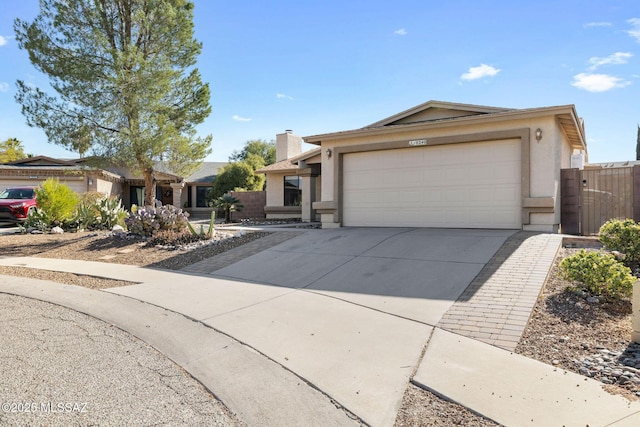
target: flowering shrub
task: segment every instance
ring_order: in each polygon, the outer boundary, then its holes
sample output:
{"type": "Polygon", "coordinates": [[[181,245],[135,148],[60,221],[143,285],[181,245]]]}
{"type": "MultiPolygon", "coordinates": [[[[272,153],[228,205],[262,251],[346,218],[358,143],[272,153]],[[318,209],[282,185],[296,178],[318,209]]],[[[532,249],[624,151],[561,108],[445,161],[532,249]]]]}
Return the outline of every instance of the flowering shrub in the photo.
{"type": "Polygon", "coordinates": [[[125,219],[125,223],[130,233],[137,235],[148,237],[154,236],[160,231],[166,230],[181,233],[187,231],[188,217],[188,213],[172,205],[164,205],[158,208],[146,207],[138,207],[133,205],[129,214],[128,218],[125,219]]]}

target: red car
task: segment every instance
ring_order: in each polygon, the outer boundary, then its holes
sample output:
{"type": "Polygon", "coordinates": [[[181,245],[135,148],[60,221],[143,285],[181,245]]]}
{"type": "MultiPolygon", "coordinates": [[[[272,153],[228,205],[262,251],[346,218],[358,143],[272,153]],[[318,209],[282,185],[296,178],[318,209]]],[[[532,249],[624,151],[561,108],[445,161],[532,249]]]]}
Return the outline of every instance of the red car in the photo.
{"type": "Polygon", "coordinates": [[[15,223],[24,222],[32,210],[36,209],[37,206],[35,198],[35,192],[33,187],[16,187],[14,188],[9,188],[0,193],[0,222],[10,222],[15,223]]]}

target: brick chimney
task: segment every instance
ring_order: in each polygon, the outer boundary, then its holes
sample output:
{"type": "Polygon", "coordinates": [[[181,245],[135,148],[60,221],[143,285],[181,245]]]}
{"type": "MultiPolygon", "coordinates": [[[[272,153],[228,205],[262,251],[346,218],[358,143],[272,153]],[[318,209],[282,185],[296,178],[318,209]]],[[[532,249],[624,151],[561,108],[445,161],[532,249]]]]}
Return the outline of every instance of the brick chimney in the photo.
{"type": "Polygon", "coordinates": [[[278,162],[295,156],[301,153],[301,148],[302,138],[298,136],[293,134],[291,130],[286,130],[285,133],[279,134],[276,135],[276,161],[278,162]]]}

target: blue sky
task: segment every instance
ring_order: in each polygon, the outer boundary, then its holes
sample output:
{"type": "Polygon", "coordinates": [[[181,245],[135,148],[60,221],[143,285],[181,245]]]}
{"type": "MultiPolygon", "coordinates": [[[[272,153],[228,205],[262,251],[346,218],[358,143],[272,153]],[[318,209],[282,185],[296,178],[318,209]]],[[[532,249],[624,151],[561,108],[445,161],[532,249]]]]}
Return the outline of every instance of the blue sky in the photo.
{"type": "MultiPolygon", "coordinates": [[[[213,134],[211,161],[226,161],[230,153],[252,139],[271,139],[288,128],[302,136],[358,128],[429,100],[518,108],[573,104],[585,121],[590,162],[635,160],[637,125],[640,121],[640,3],[636,0],[539,0],[534,2],[473,0],[400,0],[246,1],[195,0],[196,38],[204,44],[198,63],[204,81],[210,82],[212,113],[198,129],[199,135],[213,134]]],[[[0,19],[0,140],[17,136],[31,154],[64,157],[76,157],[60,147],[48,143],[42,130],[27,127],[14,98],[16,79],[22,79],[46,89],[47,79],[32,67],[25,52],[19,50],[13,36],[13,20],[17,17],[31,21],[38,11],[38,0],[2,0],[0,19]]]]}

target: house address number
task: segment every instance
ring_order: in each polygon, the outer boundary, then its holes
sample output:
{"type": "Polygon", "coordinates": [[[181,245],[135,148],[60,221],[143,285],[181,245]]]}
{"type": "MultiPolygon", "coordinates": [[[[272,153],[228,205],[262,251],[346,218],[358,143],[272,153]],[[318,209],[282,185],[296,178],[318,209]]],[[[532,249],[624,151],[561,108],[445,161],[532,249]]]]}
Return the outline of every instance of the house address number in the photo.
{"type": "Polygon", "coordinates": [[[420,146],[427,145],[427,140],[425,139],[419,139],[415,140],[410,140],[409,143],[410,146],[420,146]]]}

